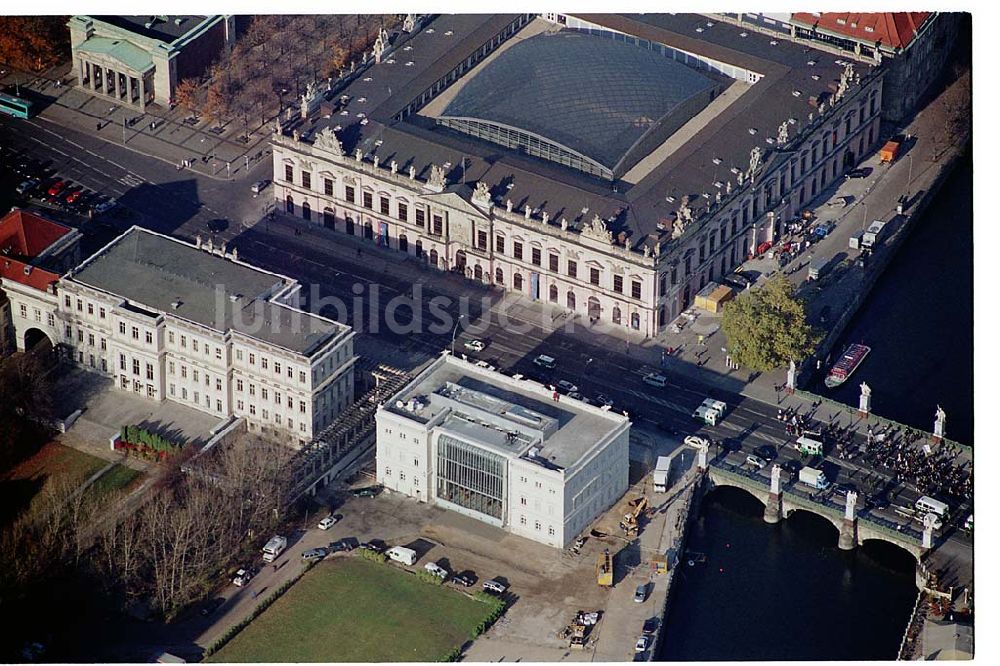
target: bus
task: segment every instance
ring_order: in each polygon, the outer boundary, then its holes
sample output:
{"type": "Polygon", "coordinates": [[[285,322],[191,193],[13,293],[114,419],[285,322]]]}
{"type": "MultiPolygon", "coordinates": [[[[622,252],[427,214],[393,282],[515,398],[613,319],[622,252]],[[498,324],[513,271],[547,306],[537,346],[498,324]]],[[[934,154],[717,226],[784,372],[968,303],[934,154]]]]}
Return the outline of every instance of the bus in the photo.
{"type": "Polygon", "coordinates": [[[30,118],[33,114],[33,104],[31,101],[3,93],[0,93],[0,111],[11,116],[24,119],[30,118]]]}

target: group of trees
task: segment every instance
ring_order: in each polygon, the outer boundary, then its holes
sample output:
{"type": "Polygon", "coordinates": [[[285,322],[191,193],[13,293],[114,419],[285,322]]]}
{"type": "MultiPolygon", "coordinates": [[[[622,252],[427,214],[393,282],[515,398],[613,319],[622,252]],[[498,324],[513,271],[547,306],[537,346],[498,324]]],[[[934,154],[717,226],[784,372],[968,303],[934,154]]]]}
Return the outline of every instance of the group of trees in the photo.
{"type": "Polygon", "coordinates": [[[288,448],[260,439],[246,436],[225,446],[221,444],[200,459],[189,474],[181,471],[179,462],[172,463],[154,487],[139,496],[127,497],[121,493],[81,492],[79,487],[55,482],[45,484],[27,512],[6,524],[0,536],[0,609],[0,621],[15,608],[6,601],[27,600],[8,621],[30,626],[44,620],[45,608],[58,598],[67,580],[86,585],[103,600],[122,611],[138,602],[168,618],[221,582],[219,574],[255,555],[256,538],[270,533],[281,517],[290,484],[288,448]]]}
{"type": "Polygon", "coordinates": [[[0,361],[0,469],[9,469],[18,461],[30,455],[44,441],[45,421],[52,415],[52,385],[48,358],[34,354],[14,354],[0,361]]]}
{"type": "Polygon", "coordinates": [[[737,364],[752,370],[767,372],[788,364],[790,360],[802,361],[813,353],[820,339],[819,333],[807,324],[803,303],[793,295],[793,286],[783,274],[775,279],[770,280],[760,289],[747,290],[726,305],[723,311],[722,329],[727,339],[727,346],[730,355],[737,364]]]}
{"type": "Polygon", "coordinates": [[[0,61],[22,70],[40,73],[66,59],[70,52],[69,31],[67,27],[68,16],[0,16],[0,61]]]}
{"type": "Polygon", "coordinates": [[[251,119],[258,119],[261,126],[279,111],[279,105],[298,97],[309,82],[335,77],[370,48],[382,25],[390,26],[396,19],[390,16],[370,15],[264,15],[254,17],[248,28],[229,52],[223,53],[210,69],[204,80],[184,79],[177,86],[174,99],[182,108],[217,122],[239,119],[247,131],[251,119]]]}

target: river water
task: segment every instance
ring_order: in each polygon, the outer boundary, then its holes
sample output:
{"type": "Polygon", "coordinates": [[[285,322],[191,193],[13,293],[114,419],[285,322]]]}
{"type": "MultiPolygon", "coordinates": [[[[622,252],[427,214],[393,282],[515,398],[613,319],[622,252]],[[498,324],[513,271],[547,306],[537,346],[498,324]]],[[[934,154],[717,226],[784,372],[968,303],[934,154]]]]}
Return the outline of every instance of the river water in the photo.
{"type": "Polygon", "coordinates": [[[710,491],[702,502],[700,515],[688,536],[688,550],[707,554],[707,563],[690,566],[683,561],[674,587],[659,660],[873,660],[894,659],[917,594],[914,558],[899,548],[877,541],[848,552],[838,550],[836,529],[822,517],[799,511],[775,526],[763,523],[763,505],[747,493],[729,486],[710,491]]]}
{"type": "Polygon", "coordinates": [[[972,157],[964,156],[920,220],[838,342],[830,362],[835,361],[843,345],[861,341],[873,350],[847,383],[831,391],[820,380],[812,390],[849,405],[858,405],[859,384],[864,380],[872,389],[872,411],[878,415],[931,432],[937,403],[947,413],[946,436],[972,446],[973,436],[972,229],[972,157]]]}
{"type": "MultiPolygon", "coordinates": [[[[884,542],[874,542],[846,553],[837,548],[837,531],[823,518],[799,511],[777,525],[763,523],[763,505],[741,490],[724,487],[707,494],[688,538],[688,550],[707,554],[706,564],[680,565],[658,660],[894,660],[917,593],[913,557],[884,542]]],[[[812,389],[848,405],[856,405],[861,380],[872,386],[872,410],[883,417],[931,431],[937,403],[947,412],[947,436],[972,445],[972,161],[968,155],[961,160],[848,327],[835,349],[854,341],[870,345],[873,351],[847,384],[831,392],[820,382],[812,389]]]]}

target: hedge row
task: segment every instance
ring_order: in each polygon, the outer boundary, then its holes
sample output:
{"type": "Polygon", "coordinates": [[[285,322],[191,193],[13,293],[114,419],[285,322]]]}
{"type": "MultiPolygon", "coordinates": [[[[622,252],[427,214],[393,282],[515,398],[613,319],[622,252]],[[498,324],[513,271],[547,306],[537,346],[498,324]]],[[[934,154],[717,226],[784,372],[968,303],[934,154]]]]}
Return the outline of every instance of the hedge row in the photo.
{"type": "Polygon", "coordinates": [[[262,613],[281,596],[307,572],[317,563],[313,561],[308,563],[303,570],[280,586],[269,596],[256,606],[248,616],[238,623],[230,627],[223,635],[204,650],[203,659],[206,659],[218,651],[262,613]]]}
{"type": "Polygon", "coordinates": [[[171,454],[180,451],[181,445],[146,429],[132,425],[127,425],[122,427],[121,434],[121,440],[127,443],[135,445],[141,445],[150,449],[156,452],[164,452],[171,454]]]}
{"type": "Polygon", "coordinates": [[[362,548],[357,551],[359,557],[373,562],[382,564],[386,563],[388,558],[385,554],[366,548],[362,548]]]}
{"type": "Polygon", "coordinates": [[[444,579],[426,570],[419,570],[415,572],[415,576],[420,580],[426,583],[439,586],[443,584],[444,579]]]}

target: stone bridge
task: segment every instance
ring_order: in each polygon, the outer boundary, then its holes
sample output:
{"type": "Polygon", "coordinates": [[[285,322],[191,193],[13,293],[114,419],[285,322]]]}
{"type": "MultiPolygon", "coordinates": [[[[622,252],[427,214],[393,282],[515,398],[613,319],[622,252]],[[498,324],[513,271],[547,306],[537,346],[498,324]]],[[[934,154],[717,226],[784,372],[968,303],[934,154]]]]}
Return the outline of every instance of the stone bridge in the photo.
{"type": "Polygon", "coordinates": [[[765,521],[775,523],[797,511],[806,511],[824,517],[837,529],[839,536],[838,544],[841,549],[849,550],[870,540],[882,540],[893,544],[911,553],[919,563],[924,553],[934,545],[933,532],[928,529],[923,535],[909,528],[898,529],[896,523],[873,516],[858,516],[855,511],[855,497],[848,497],[847,506],[843,507],[826,500],[813,499],[792,484],[780,485],[780,471],[772,476],[771,483],[758,475],[721,461],[713,461],[708,467],[706,491],[719,486],[732,486],[742,489],[757,498],[765,507],[765,521]]]}

